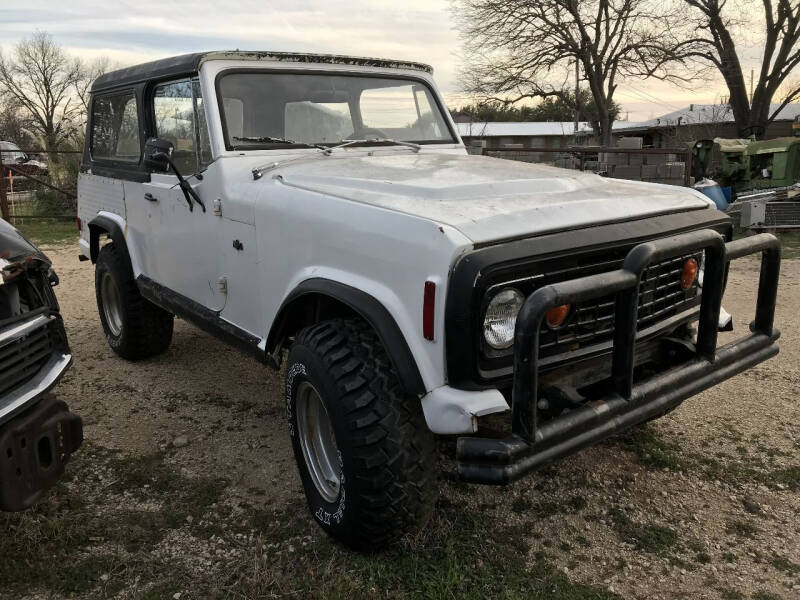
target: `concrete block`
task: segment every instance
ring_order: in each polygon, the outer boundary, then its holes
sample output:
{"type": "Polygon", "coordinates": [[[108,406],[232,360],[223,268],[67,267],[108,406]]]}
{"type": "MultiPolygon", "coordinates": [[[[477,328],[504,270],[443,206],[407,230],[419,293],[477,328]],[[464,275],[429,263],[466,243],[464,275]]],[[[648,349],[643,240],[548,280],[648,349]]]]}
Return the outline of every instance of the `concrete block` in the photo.
{"type": "Polygon", "coordinates": [[[649,180],[658,178],[658,165],[642,165],[641,170],[641,175],[642,179],[649,180]]]}
{"type": "Polygon", "coordinates": [[[641,166],[617,165],[614,170],[613,177],[615,178],[624,179],[637,180],[641,179],[641,166]]]}
{"type": "Polygon", "coordinates": [[[667,163],[663,165],[659,165],[659,177],[672,179],[674,178],[683,179],[685,164],[681,162],[675,162],[673,163],[667,163]]]}
{"type": "Polygon", "coordinates": [[[643,138],[639,137],[620,137],[617,142],[617,147],[624,148],[630,148],[641,149],[643,142],[643,138]]]}
{"type": "Polygon", "coordinates": [[[668,162],[673,162],[667,158],[674,155],[660,154],[646,154],[645,159],[646,164],[651,165],[662,165],[668,162]]]}

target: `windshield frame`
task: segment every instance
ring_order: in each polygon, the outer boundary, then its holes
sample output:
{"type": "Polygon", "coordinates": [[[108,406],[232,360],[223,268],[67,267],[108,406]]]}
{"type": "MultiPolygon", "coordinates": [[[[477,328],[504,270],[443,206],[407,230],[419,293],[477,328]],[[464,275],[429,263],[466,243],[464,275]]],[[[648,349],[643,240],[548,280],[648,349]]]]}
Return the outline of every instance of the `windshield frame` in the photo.
{"type": "MultiPolygon", "coordinates": [[[[413,140],[414,143],[424,146],[431,145],[460,145],[460,138],[453,126],[451,117],[434,86],[428,81],[421,77],[400,73],[349,71],[335,69],[259,68],[247,68],[235,67],[222,70],[215,75],[214,82],[214,88],[225,150],[238,152],[249,151],[304,149],[315,148],[305,143],[248,143],[246,148],[231,143],[228,132],[223,100],[220,87],[220,82],[223,77],[230,74],[250,73],[255,74],[274,74],[336,76],[382,79],[397,79],[419,84],[425,86],[441,115],[451,139],[447,140],[413,140]]],[[[334,146],[342,142],[321,142],[318,146],[334,146]]],[[[381,142],[361,145],[387,145],[381,142]]]]}

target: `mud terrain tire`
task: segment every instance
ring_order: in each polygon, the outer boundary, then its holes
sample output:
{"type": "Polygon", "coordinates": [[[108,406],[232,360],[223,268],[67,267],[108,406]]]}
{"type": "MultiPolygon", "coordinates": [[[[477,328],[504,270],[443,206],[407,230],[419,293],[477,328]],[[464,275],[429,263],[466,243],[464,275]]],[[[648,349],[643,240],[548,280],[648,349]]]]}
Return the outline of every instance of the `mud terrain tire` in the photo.
{"type": "Polygon", "coordinates": [[[419,400],[406,394],[379,339],[367,323],[353,319],[336,319],[311,326],[301,331],[290,350],[286,374],[286,401],[287,415],[295,456],[311,513],[320,526],[330,535],[350,548],[361,551],[373,551],[383,548],[424,524],[431,512],[438,493],[435,441],[425,422],[419,400]],[[319,433],[325,426],[334,439],[332,459],[323,463],[333,467],[335,474],[320,484],[308,460],[310,431],[319,433]],[[316,414],[323,413],[328,422],[314,430],[306,417],[315,411],[307,407],[315,391],[323,408],[317,407],[316,414]]]}

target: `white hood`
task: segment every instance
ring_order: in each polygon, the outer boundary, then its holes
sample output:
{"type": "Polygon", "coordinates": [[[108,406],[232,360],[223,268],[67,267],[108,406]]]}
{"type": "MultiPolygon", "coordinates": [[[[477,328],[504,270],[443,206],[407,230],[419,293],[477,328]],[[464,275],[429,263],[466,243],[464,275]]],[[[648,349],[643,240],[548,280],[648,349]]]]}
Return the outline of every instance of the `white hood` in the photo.
{"type": "Polygon", "coordinates": [[[596,175],[542,165],[486,157],[432,153],[412,153],[404,149],[377,152],[372,157],[362,150],[342,150],[330,155],[277,165],[270,171],[287,185],[415,215],[455,227],[475,243],[480,243],[676,212],[708,208],[711,203],[700,194],[687,188],[603,178],[596,175]]]}

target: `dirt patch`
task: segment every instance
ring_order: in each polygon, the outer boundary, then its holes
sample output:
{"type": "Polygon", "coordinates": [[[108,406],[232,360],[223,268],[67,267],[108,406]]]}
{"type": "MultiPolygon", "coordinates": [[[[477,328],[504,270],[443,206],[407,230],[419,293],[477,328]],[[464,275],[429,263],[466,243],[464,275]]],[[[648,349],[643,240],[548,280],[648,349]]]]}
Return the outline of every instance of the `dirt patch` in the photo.
{"type": "MultiPolygon", "coordinates": [[[[381,556],[366,557],[349,553],[328,540],[308,517],[283,418],[282,377],[182,321],[177,321],[173,344],[164,356],[131,364],[118,359],[106,345],[96,312],[92,265],[78,262],[74,246],[46,247],[61,278],[58,294],[76,361],[57,392],[85,421],[87,443],[68,468],[68,478],[36,510],[0,517],[0,597],[162,598],[351,597],[482,597],[800,599],[800,339],[796,327],[800,305],[800,260],[784,260],[776,326],[782,330],[780,356],[695,398],[664,418],[558,463],[506,489],[467,486],[452,479],[451,443],[442,442],[443,477],[437,515],[422,535],[381,556]]],[[[724,303],[740,336],[752,318],[758,267],[754,259],[735,262],[724,303]]]]}

